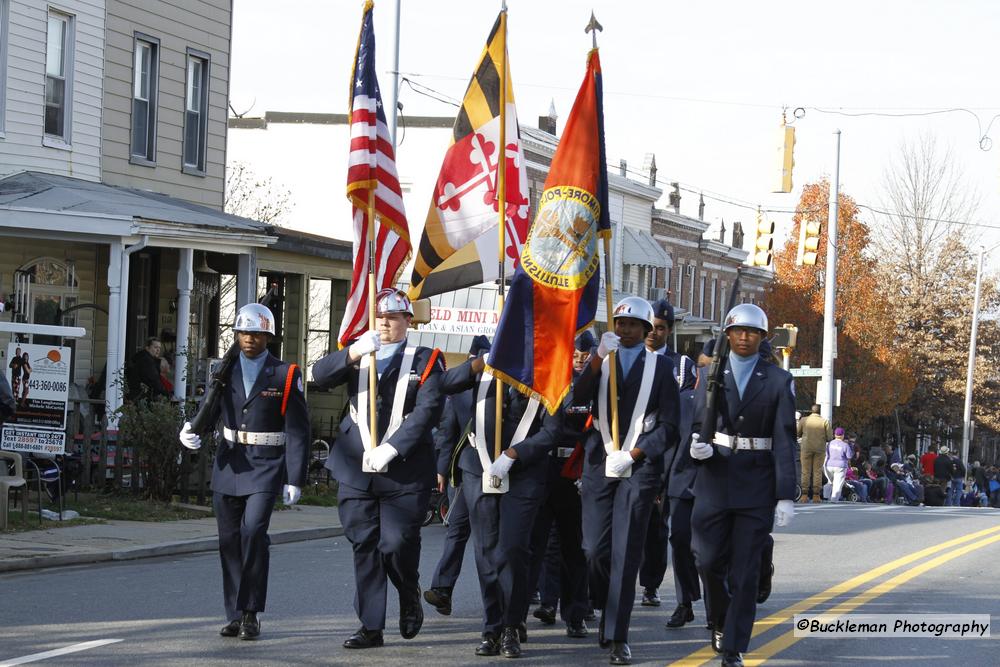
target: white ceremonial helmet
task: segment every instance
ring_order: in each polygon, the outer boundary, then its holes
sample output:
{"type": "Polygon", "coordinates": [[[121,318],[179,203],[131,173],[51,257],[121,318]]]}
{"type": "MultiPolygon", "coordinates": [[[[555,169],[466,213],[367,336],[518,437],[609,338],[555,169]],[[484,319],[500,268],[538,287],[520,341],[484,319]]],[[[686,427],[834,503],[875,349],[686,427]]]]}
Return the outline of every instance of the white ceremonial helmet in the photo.
{"type": "Polygon", "coordinates": [[[241,307],[236,316],[233,330],[237,332],[263,332],[275,336],[275,321],[274,316],[270,309],[258,303],[250,303],[241,307]]]}
{"type": "Polygon", "coordinates": [[[735,306],[728,314],[725,321],[724,329],[727,330],[733,327],[746,327],[758,329],[767,335],[768,330],[768,321],[765,312],[759,307],[753,304],[746,303],[735,306]]]}
{"type": "Polygon", "coordinates": [[[652,306],[645,300],[634,296],[630,296],[622,299],[616,306],[613,313],[613,319],[624,318],[630,318],[637,319],[645,323],[651,329],[653,325],[654,312],[652,306]]]}
{"type": "Polygon", "coordinates": [[[376,314],[383,315],[395,313],[405,313],[412,316],[413,312],[410,300],[404,292],[400,290],[392,288],[387,288],[378,292],[376,296],[376,314]]]}

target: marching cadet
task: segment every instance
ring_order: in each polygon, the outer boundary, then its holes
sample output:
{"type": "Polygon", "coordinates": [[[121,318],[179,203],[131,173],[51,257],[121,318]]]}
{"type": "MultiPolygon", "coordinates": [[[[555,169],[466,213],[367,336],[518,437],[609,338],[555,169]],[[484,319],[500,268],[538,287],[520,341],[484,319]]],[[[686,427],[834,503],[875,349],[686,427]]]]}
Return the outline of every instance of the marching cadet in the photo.
{"type": "Polygon", "coordinates": [[[610,664],[631,664],[628,631],[635,593],[635,584],[652,506],[661,488],[665,454],[678,440],[678,390],[671,360],[646,349],[642,342],[653,325],[653,311],[648,302],[637,297],[625,297],[613,311],[614,332],[603,333],[597,352],[574,386],[576,405],[593,401],[595,426],[584,444],[586,452],[582,480],[583,542],[588,564],[591,598],[602,611],[598,640],[602,648],[611,647],[610,664]],[[616,349],[617,401],[620,449],[615,449],[611,432],[612,415],[609,409],[610,391],[608,354],[616,349]]]}
{"type": "MultiPolygon", "coordinates": [[[[260,623],[257,614],[265,610],[269,567],[269,540],[267,532],[273,508],[279,493],[286,505],[294,505],[299,499],[306,479],[310,441],[310,426],[301,373],[296,364],[282,362],[265,349],[274,336],[274,316],[267,307],[254,303],[239,308],[233,329],[239,346],[239,363],[234,365],[220,404],[220,415],[212,415],[212,424],[222,419],[222,442],[216,454],[212,475],[213,506],[217,521],[223,578],[224,606],[228,622],[220,631],[221,636],[252,640],[260,635],[260,623]]],[[[187,449],[198,450],[202,440],[187,421],[178,437],[187,449]]]]}
{"type": "Polygon", "coordinates": [[[407,344],[406,335],[413,314],[410,303],[404,292],[389,287],[376,294],[376,331],[365,332],[354,343],[319,360],[313,368],[313,379],[325,388],[347,383],[350,406],[326,464],[339,484],[338,511],[346,536],[353,546],[356,583],[355,609],[363,626],[342,644],[350,650],[382,646],[386,611],[387,577],[399,591],[399,632],[404,639],[413,639],[424,623],[419,583],[420,531],[435,478],[434,448],[431,432],[440,419],[443,399],[439,389],[442,367],[437,350],[407,344]],[[368,396],[370,353],[374,352],[378,377],[376,397],[368,396]],[[375,399],[377,408],[377,433],[370,434],[369,401],[375,399]]]}
{"type": "Polygon", "coordinates": [[[529,601],[529,562],[531,543],[531,527],[544,495],[549,453],[558,441],[562,421],[560,412],[550,416],[535,398],[529,399],[507,385],[503,386],[504,395],[500,454],[494,461],[496,382],[491,375],[484,373],[485,361],[480,356],[447,371],[442,381],[442,390],[450,395],[472,389],[474,401],[472,427],[457,460],[463,476],[462,490],[469,511],[476,562],[484,608],[482,641],[475,655],[515,658],[521,655],[520,643],[526,640],[525,620],[529,601]],[[506,482],[508,489],[505,493],[488,492],[501,489],[506,482]]]}
{"type": "Polygon", "coordinates": [[[697,430],[692,434],[689,453],[700,465],[695,481],[692,520],[692,546],[700,574],[705,583],[714,650],[723,654],[723,666],[742,666],[742,653],[748,649],[755,616],[762,554],[774,523],[783,527],[794,517],[795,475],[795,408],[793,379],[789,373],[762,360],[757,353],[768,328],[766,313],[754,304],[740,304],[727,314],[724,330],[731,348],[724,371],[724,391],[720,391],[718,417],[713,442],[702,442],[697,430]]]}
{"type": "MultiPolygon", "coordinates": [[[[660,606],[661,602],[657,590],[662,583],[668,562],[666,549],[669,535],[669,505],[664,488],[659,495],[651,513],[644,549],[643,559],[639,574],[639,582],[643,590],[642,606],[660,606]]],[[[657,354],[666,356],[672,360],[674,367],[674,372],[681,394],[694,388],[696,377],[696,364],[690,357],[673,351],[667,343],[667,339],[672,333],[675,321],[674,309],[666,299],[661,299],[652,304],[654,315],[652,328],[645,339],[646,348],[657,354]]],[[[664,485],[667,481],[667,473],[664,474],[664,485]]],[[[669,469],[669,464],[664,467],[669,469]]]]}
{"type": "MultiPolygon", "coordinates": [[[[447,397],[441,423],[435,437],[437,449],[437,477],[439,493],[447,493],[449,484],[454,489],[447,517],[448,524],[442,554],[433,575],[431,588],[424,592],[424,599],[443,615],[450,615],[452,610],[452,591],[461,571],[466,545],[471,533],[468,507],[461,489],[461,472],[455,464],[455,454],[466,434],[465,430],[473,418],[473,398],[471,389],[447,397]]],[[[475,358],[490,349],[490,342],[485,336],[479,335],[474,338],[469,350],[469,359],[475,358]]]]}
{"type": "MultiPolygon", "coordinates": [[[[571,638],[585,638],[590,634],[584,621],[590,607],[587,598],[586,561],[582,548],[582,505],[576,482],[579,478],[583,452],[580,444],[590,413],[590,405],[574,405],[571,392],[564,403],[564,427],[557,447],[553,449],[547,463],[548,469],[545,493],[533,528],[531,570],[530,582],[536,582],[547,552],[553,525],[555,529],[559,568],[547,573],[553,579],[538,587],[546,592],[559,591],[557,600],[560,604],[560,616],[566,625],[566,635],[571,638]]],[[[577,336],[573,358],[574,380],[586,366],[596,341],[588,330],[577,336]]],[[[547,624],[555,623],[555,604],[543,594],[541,604],[533,615],[547,624]]]]}

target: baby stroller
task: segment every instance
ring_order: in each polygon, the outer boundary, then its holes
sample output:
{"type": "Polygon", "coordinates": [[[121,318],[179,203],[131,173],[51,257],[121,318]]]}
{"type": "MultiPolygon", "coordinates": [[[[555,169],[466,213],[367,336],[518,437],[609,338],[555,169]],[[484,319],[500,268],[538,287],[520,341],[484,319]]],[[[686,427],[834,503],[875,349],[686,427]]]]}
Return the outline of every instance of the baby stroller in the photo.
{"type": "MultiPolygon", "coordinates": [[[[860,497],[856,490],[848,484],[846,478],[841,490],[841,501],[854,502],[858,502],[860,497]]],[[[824,465],[823,470],[824,477],[826,481],[823,486],[822,491],[822,499],[829,501],[832,497],[833,484],[826,467],[824,465]]]]}

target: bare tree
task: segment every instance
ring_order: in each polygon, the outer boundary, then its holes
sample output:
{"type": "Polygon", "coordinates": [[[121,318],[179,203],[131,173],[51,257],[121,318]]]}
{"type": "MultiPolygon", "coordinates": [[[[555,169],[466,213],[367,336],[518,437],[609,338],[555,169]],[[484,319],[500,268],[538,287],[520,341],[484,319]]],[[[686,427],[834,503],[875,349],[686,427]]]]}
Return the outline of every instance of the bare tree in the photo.
{"type": "Polygon", "coordinates": [[[292,209],[291,191],[283,186],[274,183],[272,178],[260,178],[247,163],[237,162],[227,167],[224,202],[224,210],[228,213],[270,224],[282,225],[284,216],[292,209]]]}
{"type": "MultiPolygon", "coordinates": [[[[875,227],[879,279],[890,307],[896,330],[886,333],[886,343],[906,350],[911,355],[916,386],[902,413],[911,430],[945,435],[960,424],[964,400],[966,356],[971,326],[975,272],[975,259],[969,248],[978,236],[972,227],[980,197],[964,179],[960,165],[950,150],[940,148],[933,136],[925,135],[915,142],[903,144],[896,159],[886,171],[883,184],[883,210],[875,227]]],[[[978,339],[979,371],[996,366],[997,354],[997,327],[985,326],[978,339]]],[[[997,385],[986,372],[975,373],[975,405],[992,406],[997,399],[997,385]]],[[[1000,301],[994,280],[984,280],[982,312],[996,311],[1000,301]]],[[[995,414],[984,409],[979,413],[984,424],[996,429],[1000,425],[995,414]]]]}

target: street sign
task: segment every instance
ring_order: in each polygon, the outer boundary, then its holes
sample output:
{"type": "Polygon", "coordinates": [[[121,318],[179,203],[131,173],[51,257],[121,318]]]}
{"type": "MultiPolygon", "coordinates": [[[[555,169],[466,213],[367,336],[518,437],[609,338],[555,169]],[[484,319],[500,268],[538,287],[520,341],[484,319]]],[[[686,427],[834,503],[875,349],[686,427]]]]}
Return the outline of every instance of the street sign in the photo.
{"type": "Polygon", "coordinates": [[[822,368],[812,368],[808,366],[803,366],[802,367],[788,369],[792,376],[797,377],[818,377],[822,376],[822,368]]]}

